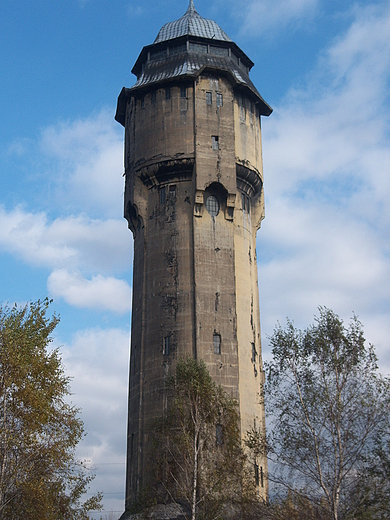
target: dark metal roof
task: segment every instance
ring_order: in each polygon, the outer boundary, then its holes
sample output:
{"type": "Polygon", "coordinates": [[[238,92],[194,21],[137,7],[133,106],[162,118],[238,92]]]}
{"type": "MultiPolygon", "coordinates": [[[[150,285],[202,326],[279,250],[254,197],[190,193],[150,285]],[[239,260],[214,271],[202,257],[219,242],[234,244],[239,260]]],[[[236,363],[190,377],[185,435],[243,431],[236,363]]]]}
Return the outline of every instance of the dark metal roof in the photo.
{"type": "Polygon", "coordinates": [[[227,34],[221,29],[217,23],[212,20],[206,19],[200,16],[197,12],[194,6],[193,0],[190,0],[189,6],[185,14],[178,20],[165,24],[160,30],[154,42],[155,44],[158,43],[176,38],[187,35],[222,41],[231,41],[227,34]]]}
{"type": "Polygon", "coordinates": [[[125,110],[127,98],[134,96],[138,92],[146,91],[159,84],[177,80],[181,81],[198,77],[202,72],[209,71],[218,74],[225,74],[235,86],[244,89],[253,96],[254,101],[259,105],[260,115],[269,116],[272,112],[272,108],[265,102],[248,76],[231,58],[206,54],[199,54],[186,52],[180,55],[169,57],[162,61],[150,62],[146,64],[135,85],[131,88],[124,88],[119,96],[117,109],[116,120],[124,125],[125,110]]]}
{"type": "Polygon", "coordinates": [[[168,23],[163,26],[153,44],[143,48],[132,70],[137,77],[137,81],[132,88],[123,88],[119,96],[115,119],[124,126],[127,99],[133,96],[151,89],[162,83],[173,82],[179,82],[196,78],[205,71],[210,71],[217,75],[222,73],[229,79],[235,88],[245,90],[258,106],[260,115],[270,116],[272,109],[263,99],[249,77],[249,71],[254,64],[214,21],[202,18],[196,11],[192,0],[190,0],[189,6],[183,17],[176,21],[168,23]]]}

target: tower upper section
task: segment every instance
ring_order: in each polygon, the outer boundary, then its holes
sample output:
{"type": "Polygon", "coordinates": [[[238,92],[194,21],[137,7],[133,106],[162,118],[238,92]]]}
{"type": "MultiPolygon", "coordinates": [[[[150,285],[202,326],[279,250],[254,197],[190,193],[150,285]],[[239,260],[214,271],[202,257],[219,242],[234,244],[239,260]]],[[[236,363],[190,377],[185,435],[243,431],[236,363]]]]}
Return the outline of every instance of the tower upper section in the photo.
{"type": "Polygon", "coordinates": [[[249,58],[214,21],[203,18],[197,12],[191,0],[188,9],[180,19],[166,24],[161,28],[153,44],[143,48],[132,70],[138,79],[132,88],[123,88],[118,100],[116,120],[124,126],[127,100],[132,95],[146,93],[152,89],[158,84],[196,79],[205,71],[217,71],[226,75],[233,87],[250,97],[257,106],[259,115],[269,116],[273,110],[263,99],[249,77],[249,73],[254,64],[249,58]]]}

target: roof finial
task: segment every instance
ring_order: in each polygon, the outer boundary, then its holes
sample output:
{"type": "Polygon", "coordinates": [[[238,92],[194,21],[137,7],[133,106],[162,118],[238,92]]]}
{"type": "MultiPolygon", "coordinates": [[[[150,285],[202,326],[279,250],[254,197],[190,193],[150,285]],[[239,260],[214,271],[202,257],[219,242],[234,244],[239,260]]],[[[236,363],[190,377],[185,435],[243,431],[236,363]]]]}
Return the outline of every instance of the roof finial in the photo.
{"type": "Polygon", "coordinates": [[[193,0],[190,0],[188,8],[186,14],[188,13],[189,14],[196,13],[196,11],[193,0]]]}

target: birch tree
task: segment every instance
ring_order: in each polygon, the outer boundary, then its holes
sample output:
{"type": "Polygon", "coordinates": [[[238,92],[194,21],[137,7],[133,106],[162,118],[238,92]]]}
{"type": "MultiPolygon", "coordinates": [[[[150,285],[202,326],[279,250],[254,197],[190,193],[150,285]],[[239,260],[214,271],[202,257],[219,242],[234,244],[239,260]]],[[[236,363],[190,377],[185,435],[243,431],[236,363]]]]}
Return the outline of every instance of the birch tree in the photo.
{"type": "Polygon", "coordinates": [[[390,388],[389,379],[382,377],[377,371],[377,360],[372,345],[366,345],[362,325],[354,315],[348,326],[331,310],[320,307],[315,323],[304,331],[297,330],[290,320],[284,329],[279,325],[274,331],[271,340],[273,360],[267,365],[266,374],[265,400],[269,420],[267,440],[271,481],[294,495],[308,497],[316,507],[322,509],[321,517],[336,520],[351,518],[383,518],[380,516],[361,516],[365,504],[369,504],[374,492],[375,475],[366,473],[378,455],[378,439],[389,438],[390,388]]]}
{"type": "Polygon", "coordinates": [[[171,394],[167,413],[161,421],[156,439],[156,459],[158,463],[158,488],[167,501],[178,501],[188,507],[188,517],[192,520],[203,518],[208,519],[218,518],[227,503],[233,503],[241,498],[244,457],[240,442],[237,407],[236,402],[214,383],[203,362],[192,359],[178,362],[175,375],[166,383],[171,394]]]}
{"type": "Polygon", "coordinates": [[[87,510],[100,507],[100,495],[82,503],[81,499],[92,477],[75,460],[75,448],[83,436],[83,424],[78,415],[78,410],[65,402],[69,392],[69,378],[65,376],[59,352],[55,349],[49,352],[48,347],[51,341],[51,335],[59,320],[56,316],[47,316],[50,301],[46,299],[22,307],[0,308],[0,519],[10,520],[24,518],[49,520],[87,518],[87,510]]]}

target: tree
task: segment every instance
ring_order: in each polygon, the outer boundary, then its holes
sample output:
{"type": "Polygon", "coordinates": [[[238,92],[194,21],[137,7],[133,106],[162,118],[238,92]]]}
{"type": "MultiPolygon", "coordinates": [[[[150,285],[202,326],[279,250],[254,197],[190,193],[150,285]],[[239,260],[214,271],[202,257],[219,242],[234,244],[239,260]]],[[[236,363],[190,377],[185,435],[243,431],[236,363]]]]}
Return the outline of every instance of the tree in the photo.
{"type": "Polygon", "coordinates": [[[82,504],[81,499],[93,477],[75,460],[75,449],[83,434],[83,424],[78,415],[78,409],[68,404],[65,399],[70,395],[69,380],[65,375],[58,349],[48,350],[52,333],[59,320],[56,316],[46,317],[50,302],[46,299],[21,307],[0,307],[0,519],[12,520],[21,518],[54,520],[63,519],[86,519],[88,510],[100,508],[100,494],[82,504]]]}
{"type": "Polygon", "coordinates": [[[368,509],[379,496],[380,486],[389,476],[389,469],[383,456],[385,444],[389,442],[390,380],[378,374],[376,357],[372,345],[366,346],[362,325],[354,315],[347,328],[333,311],[320,307],[315,323],[304,331],[296,330],[292,322],[288,320],[285,330],[279,325],[274,331],[271,340],[273,359],[267,366],[266,373],[265,399],[270,422],[267,441],[269,458],[271,462],[270,480],[290,491],[291,495],[308,499],[323,511],[318,518],[346,519],[353,518],[383,518],[378,511],[389,506],[389,486],[387,482],[387,496],[381,492],[382,506],[368,509]]]}
{"type": "Polygon", "coordinates": [[[157,488],[160,499],[182,503],[187,507],[191,519],[199,518],[216,519],[228,502],[232,504],[241,500],[245,458],[241,446],[238,422],[237,403],[222,388],[214,383],[203,361],[189,359],[179,361],[176,367],[175,375],[167,380],[167,387],[170,392],[168,410],[157,426],[155,457],[157,461],[157,488]]]}

